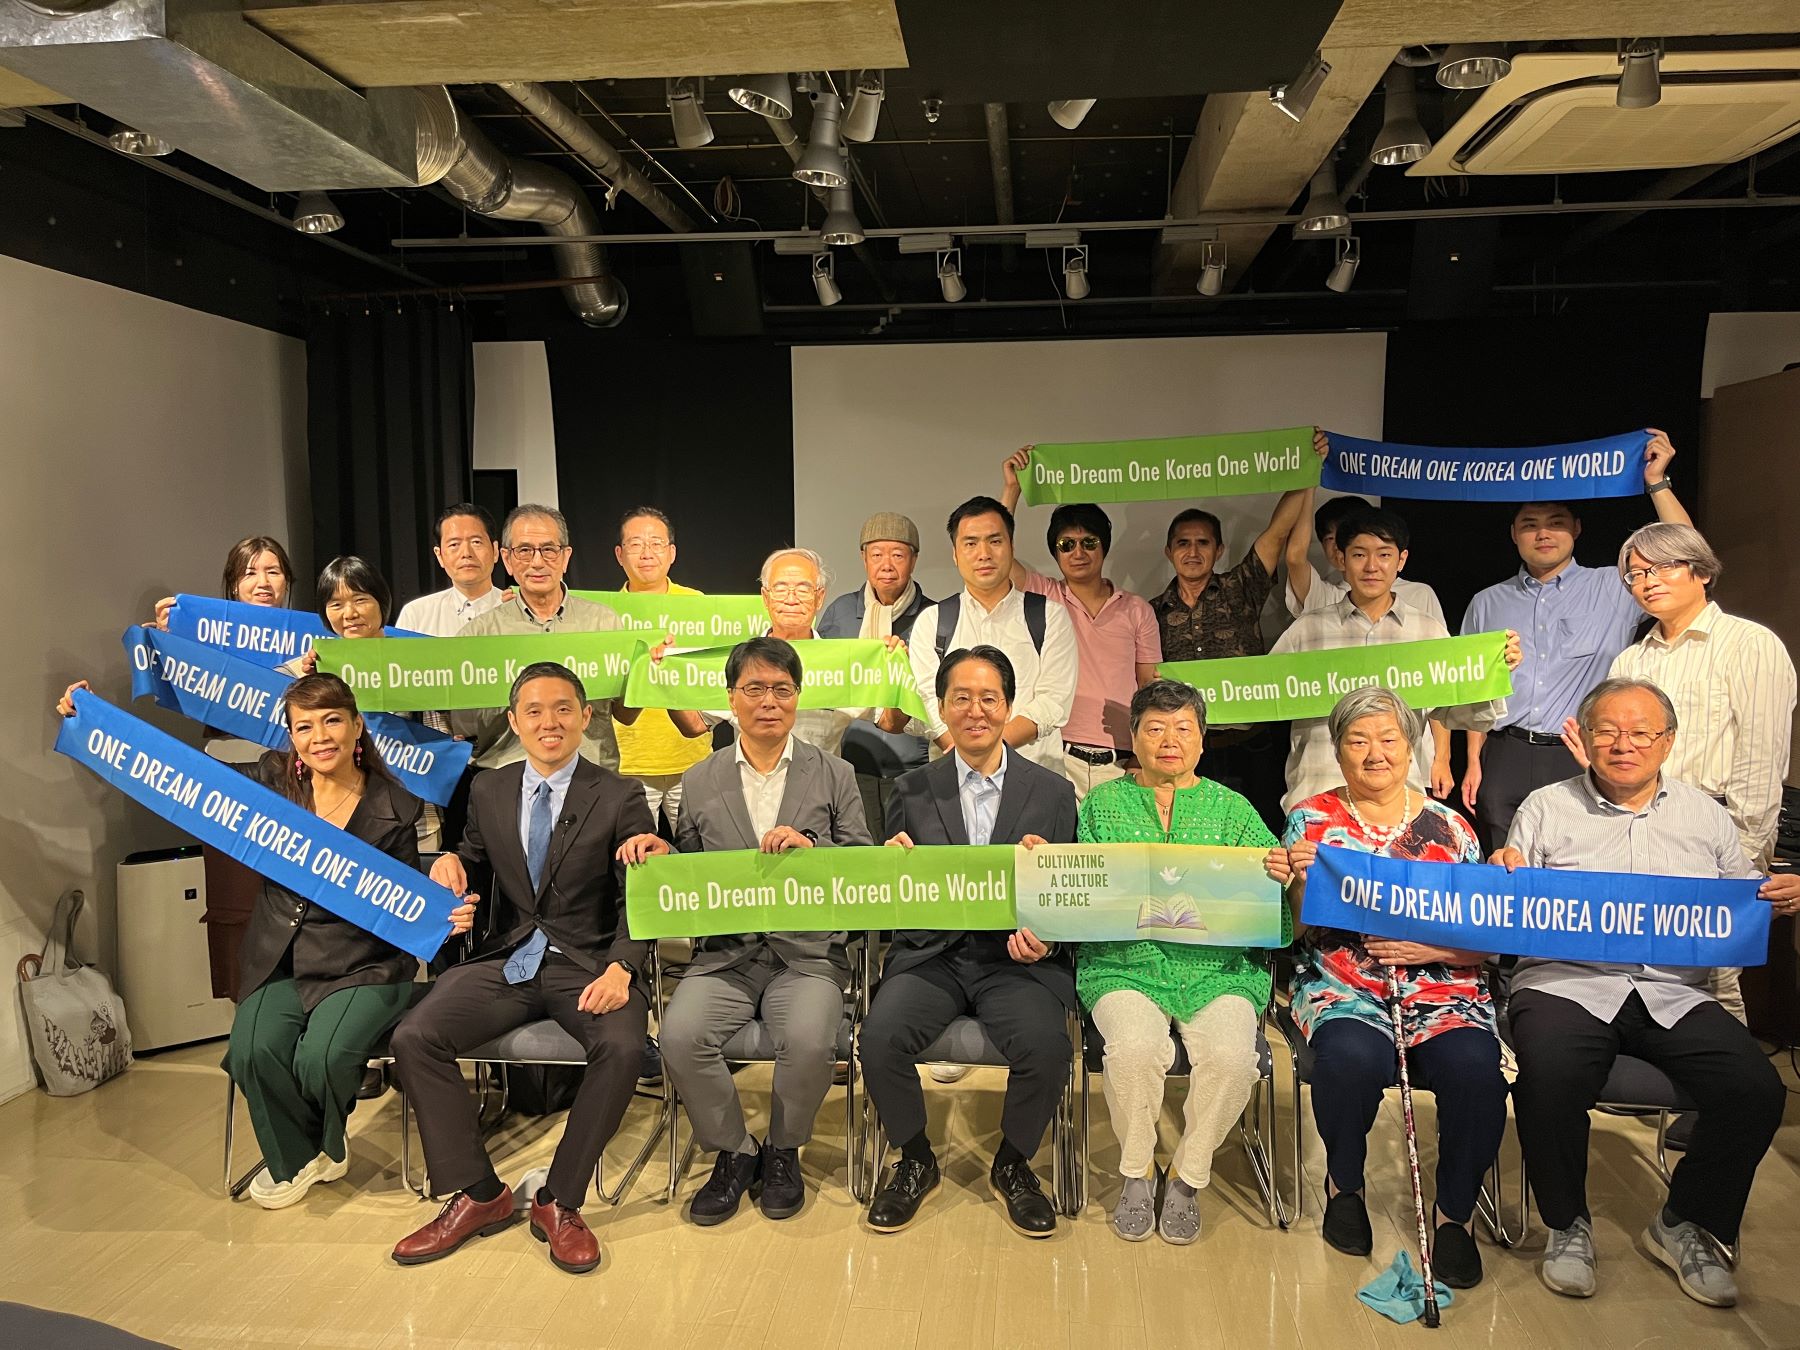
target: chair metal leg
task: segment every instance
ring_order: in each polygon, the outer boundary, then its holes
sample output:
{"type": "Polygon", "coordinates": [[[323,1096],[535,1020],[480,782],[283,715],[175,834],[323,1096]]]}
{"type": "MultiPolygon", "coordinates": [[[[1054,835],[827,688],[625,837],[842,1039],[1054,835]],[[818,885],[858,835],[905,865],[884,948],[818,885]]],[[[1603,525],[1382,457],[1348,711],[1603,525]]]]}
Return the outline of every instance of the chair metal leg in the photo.
{"type": "Polygon", "coordinates": [[[609,1192],[602,1184],[602,1171],[604,1167],[604,1153],[596,1165],[596,1193],[602,1201],[610,1206],[616,1206],[621,1203],[661,1141],[665,1131],[671,1130],[671,1090],[668,1076],[665,1072],[657,1118],[651,1134],[622,1173],[616,1186],[609,1192]]]}
{"type": "Polygon", "coordinates": [[[410,1162],[410,1110],[408,1098],[404,1092],[396,1092],[400,1104],[401,1126],[400,1166],[403,1185],[421,1201],[427,1198],[426,1186],[428,1178],[422,1173],[417,1183],[413,1180],[410,1162]]]}
{"type": "Polygon", "coordinates": [[[1668,1162],[1666,1140],[1671,1114],[1667,1109],[1659,1111],[1656,1141],[1655,1160],[1658,1172],[1664,1184],[1669,1184],[1672,1174],[1672,1169],[1668,1162]]]}
{"type": "Polygon", "coordinates": [[[1279,1190],[1277,1133],[1273,1073],[1257,1082],[1238,1124],[1241,1140],[1270,1221],[1285,1231],[1289,1227],[1290,1217],[1279,1190]]]}
{"type": "Polygon", "coordinates": [[[241,1196],[251,1183],[265,1169],[266,1163],[260,1158],[257,1163],[239,1178],[233,1179],[236,1086],[234,1080],[227,1074],[227,1095],[224,1134],[224,1154],[223,1173],[224,1187],[228,1200],[234,1200],[241,1196]]]}
{"type": "Polygon", "coordinates": [[[1496,1244],[1514,1250],[1522,1244],[1530,1229],[1528,1180],[1522,1154],[1518,1171],[1517,1204],[1509,1219],[1505,1196],[1505,1180],[1500,1156],[1497,1155],[1487,1179],[1478,1191],[1476,1202],[1477,1212],[1496,1244]]]}

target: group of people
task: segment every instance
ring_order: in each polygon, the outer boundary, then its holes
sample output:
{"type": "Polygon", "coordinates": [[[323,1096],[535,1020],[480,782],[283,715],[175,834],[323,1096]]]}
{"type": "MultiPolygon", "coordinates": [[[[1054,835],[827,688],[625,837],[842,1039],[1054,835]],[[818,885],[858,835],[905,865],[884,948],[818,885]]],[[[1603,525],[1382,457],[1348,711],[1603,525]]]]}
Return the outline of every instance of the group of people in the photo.
{"type": "MultiPolygon", "coordinates": [[[[829,571],[812,549],[779,548],[761,568],[767,630],[730,651],[726,708],[707,715],[591,700],[575,672],[550,663],[521,670],[505,709],[424,716],[475,745],[466,787],[438,819],[389,775],[344,682],[301,666],[285,700],[291,747],[254,757],[208,742],[271,788],[412,866],[435,844],[430,875],[462,898],[452,924],[463,957],[421,986],[412,961],[381,940],[268,882],[242,946],[243,990],[226,1066],[245,1093],[267,1167],[250,1194],[273,1209],[346,1172],[345,1124],[369,1050],[387,1039],[444,1209],[393,1249],[400,1264],[430,1262],[516,1222],[515,1199],[490,1162],[457,1057],[515,1025],[552,1017],[584,1047],[587,1065],[547,1177],[525,1199],[531,1227],[562,1270],[594,1270],[602,1250],[579,1210],[649,1057],[648,945],[628,931],[625,870],[669,851],[1148,841],[1257,848],[1286,896],[1280,938],[1291,953],[1290,1013],[1312,1053],[1311,1102],[1326,1154],[1325,1240],[1341,1252],[1369,1253],[1365,1144],[1399,1056],[1439,1104],[1433,1268],[1453,1288],[1482,1279],[1470,1221],[1507,1116],[1490,954],[1307,927],[1300,916],[1308,871],[1323,844],[1418,860],[1714,877],[1762,876],[1770,860],[1795,698],[1794,667],[1776,637],[1710,599],[1722,568],[1667,484],[1668,438],[1652,434],[1644,479],[1659,521],[1631,534],[1612,569],[1577,565],[1575,504],[1524,503],[1511,516],[1519,569],[1470,604],[1463,632],[1506,631],[1513,697],[1467,708],[1416,708],[1385,687],[1355,689],[1328,716],[1269,726],[1211,726],[1196,688],[1158,675],[1160,663],[1416,641],[1449,634],[1432,589],[1405,580],[1409,531],[1394,511],[1290,491],[1233,567],[1217,516],[1181,509],[1168,528],[1169,587],[1147,600],[1106,579],[1111,521],[1092,503],[1056,506],[1044,535],[1059,576],[1017,561],[1013,512],[1030,447],[1003,461],[1001,497],[971,497],[946,522],[961,591],[934,602],[912,581],[922,539],[906,516],[878,512],[860,532],[865,579],[828,605],[829,571]],[[906,647],[926,717],[889,709],[798,708],[807,673],[795,641],[849,636],[906,647]],[[867,816],[846,742],[874,737],[894,765],[880,821],[867,816]],[[1262,615],[1285,559],[1289,627],[1267,647],[1262,615]],[[1452,731],[1469,736],[1462,816],[1450,806],[1452,731]],[[1308,514],[1332,570],[1309,562],[1308,514]]],[[[940,1181],[917,1064],[956,1018],[973,1016],[1009,1066],[990,1184],[1012,1228],[1042,1238],[1058,1223],[1032,1165],[1070,1071],[1069,1013],[1086,1010],[1104,1043],[1104,1083],[1122,1180],[1110,1224],[1123,1240],[1196,1241],[1213,1158],[1259,1079],[1257,1034],[1275,989],[1271,952],[1150,940],[1061,946],[1017,932],[895,931],[856,1044],[871,1103],[898,1151],[866,1214],[875,1232],[907,1228],[940,1181]],[[1156,1163],[1157,1124],[1178,1041],[1191,1067],[1182,1136],[1165,1172],[1156,1163]]],[[[1699,1104],[1698,1122],[1645,1242],[1696,1300],[1734,1302],[1729,1261],[1755,1170],[1783,1113],[1783,1086],[1742,1023],[1734,972],[1521,959],[1507,974],[1519,1139],[1550,1240],[1541,1275],[1559,1294],[1592,1294],[1596,1256],[1584,1189],[1588,1115],[1619,1052],[1658,1062],[1699,1104]]],[[[805,1207],[800,1155],[834,1076],[849,979],[848,933],[753,933],[697,939],[653,1043],[714,1166],[685,1209],[694,1224],[722,1224],[750,1197],[774,1221],[805,1207]],[[766,1024],[776,1050],[768,1119],[753,1128],[722,1049],[753,1018],[766,1024]]],[[[451,587],[407,604],[391,621],[428,636],[612,630],[617,613],[569,593],[570,532],[554,508],[522,505],[500,527],[466,503],[443,513],[435,551],[451,587]]],[[[336,559],[321,572],[316,607],[338,637],[376,636],[390,620],[387,584],[361,559],[336,559]]],[[[673,522],[644,506],[623,516],[615,555],[627,591],[681,594],[673,522]]],[[[231,550],[224,594],[251,604],[286,605],[293,570],[276,540],[252,537],[231,550]]],[[[1760,891],[1784,915],[1800,906],[1800,877],[1773,876],[1760,891]]]]}

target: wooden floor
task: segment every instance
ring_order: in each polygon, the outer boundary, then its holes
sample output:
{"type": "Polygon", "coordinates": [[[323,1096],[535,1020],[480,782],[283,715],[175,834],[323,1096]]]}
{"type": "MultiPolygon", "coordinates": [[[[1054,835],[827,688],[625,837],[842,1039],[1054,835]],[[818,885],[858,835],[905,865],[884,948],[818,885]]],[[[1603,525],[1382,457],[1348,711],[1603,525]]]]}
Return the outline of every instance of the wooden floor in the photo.
{"type": "MultiPolygon", "coordinates": [[[[1708,1310],[1681,1296],[1669,1275],[1634,1249],[1659,1194],[1646,1123],[1596,1116],[1592,1194],[1601,1262],[1599,1296],[1583,1303],[1551,1295],[1536,1279],[1536,1238],[1518,1253],[1483,1244],[1489,1278],[1446,1310],[1441,1331],[1394,1326],[1355,1302],[1353,1292],[1413,1238],[1394,1095],[1373,1135],[1369,1177],[1376,1255],[1361,1261],[1330,1251],[1317,1235],[1321,1149],[1307,1119],[1307,1216],[1285,1234],[1265,1221],[1241,1148],[1226,1145],[1202,1205],[1205,1232],[1192,1248],[1118,1241],[1108,1228],[1116,1150],[1095,1079],[1095,1179],[1087,1212],[1047,1241],[1029,1242],[1006,1228],[984,1182],[998,1127],[999,1071],[979,1070],[956,1086],[926,1088],[947,1181],[909,1232],[883,1237],[866,1231],[844,1185],[840,1092],[833,1091],[804,1164],[813,1195],[801,1216],[775,1225],[748,1207],[722,1228],[697,1230],[655,1198],[667,1168],[654,1161],[622,1207],[587,1206],[606,1251],[602,1269],[584,1278],[559,1273],[522,1225],[431,1266],[402,1270],[387,1258],[392,1243],[432,1214],[397,1181],[398,1108],[392,1092],[355,1115],[350,1176],[280,1213],[222,1199],[219,1171],[223,1088],[216,1045],[143,1058],[124,1078],[72,1101],[32,1093],[0,1108],[0,1298],[89,1316],[180,1347],[268,1345],[630,1347],[1075,1347],[1370,1347],[1411,1344],[1624,1350],[1628,1347],[1800,1346],[1800,1105],[1763,1163],[1747,1220],[1738,1309],[1708,1310]]],[[[505,1127],[493,1147],[509,1182],[549,1159],[556,1121],[505,1127]]],[[[747,1069],[740,1080],[758,1109],[766,1100],[766,1070],[747,1069]]],[[[639,1103],[627,1120],[639,1139],[651,1107],[639,1103]]],[[[1178,1086],[1173,1085],[1164,1143],[1172,1137],[1178,1086]]],[[[1423,1133],[1431,1130],[1430,1098],[1420,1095],[1423,1133]]],[[[246,1121],[239,1142],[254,1153],[246,1121]]]]}

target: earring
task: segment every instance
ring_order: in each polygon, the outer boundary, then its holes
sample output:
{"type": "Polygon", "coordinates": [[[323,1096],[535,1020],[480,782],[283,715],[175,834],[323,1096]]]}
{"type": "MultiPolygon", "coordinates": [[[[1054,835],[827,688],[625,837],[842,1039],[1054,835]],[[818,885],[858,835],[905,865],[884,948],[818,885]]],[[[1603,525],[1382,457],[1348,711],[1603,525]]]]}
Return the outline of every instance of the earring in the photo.
{"type": "Polygon", "coordinates": [[[304,782],[308,774],[307,768],[303,761],[296,755],[294,766],[294,776],[298,782],[304,782]]]}
{"type": "Polygon", "coordinates": [[[361,768],[363,761],[363,748],[360,741],[354,746],[353,757],[353,762],[356,768],[361,768]]]}

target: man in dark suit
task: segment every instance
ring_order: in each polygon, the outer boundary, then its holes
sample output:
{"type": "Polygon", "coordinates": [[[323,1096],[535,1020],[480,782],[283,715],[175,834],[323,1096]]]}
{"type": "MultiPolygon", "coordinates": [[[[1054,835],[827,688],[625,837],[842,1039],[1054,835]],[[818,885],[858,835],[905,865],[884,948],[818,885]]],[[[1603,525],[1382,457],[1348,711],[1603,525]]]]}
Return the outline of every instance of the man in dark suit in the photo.
{"type": "Polygon", "coordinates": [[[458,852],[440,857],[430,875],[466,900],[453,916],[453,933],[472,928],[475,898],[468,895],[467,867],[490,862],[503,905],[490,936],[472,959],[447,971],[396,1031],[391,1042],[400,1082],[418,1118],[429,1174],[438,1189],[456,1192],[437,1217],[397,1245],[392,1256],[403,1265],[446,1257],[470,1239],[509,1227],[514,1217],[512,1192],[496,1176],[481,1139],[478,1117],[456,1061],[457,1056],[515,1027],[547,1017],[555,1019],[586,1050],[587,1066],[546,1180],[531,1199],[529,1223],[557,1266],[571,1273],[589,1272],[600,1263],[599,1242],[578,1213],[600,1155],[621,1121],[639,1072],[649,1004],[643,974],[649,947],[631,938],[625,922],[623,866],[613,859],[623,841],[654,829],[641,787],[579,755],[591,711],[580,678],[561,664],[539,663],[524,668],[512,686],[507,717],[527,760],[481,774],[472,787],[468,820],[458,852]]]}
{"type": "MultiPolygon", "coordinates": [[[[689,1203],[688,1218],[703,1227],[721,1223],[737,1212],[742,1195],[760,1183],[760,1205],[766,1217],[783,1220],[801,1211],[805,1195],[798,1158],[832,1078],[849,970],[845,931],[756,933],[701,938],[661,1021],[660,1040],[665,1067],[685,1104],[698,1145],[717,1154],[711,1178],[689,1203]],[[761,1145],[747,1129],[742,1104],[721,1047],[757,1016],[769,1027],[777,1048],[767,1137],[761,1145]]],[[[772,854],[816,846],[872,845],[850,764],[794,737],[794,723],[804,671],[795,647],[781,638],[761,637],[737,645],[727,659],[725,676],[739,739],[688,770],[676,843],[681,852],[755,849],[772,854]]],[[[620,856],[632,864],[669,849],[665,841],[648,833],[624,844],[620,856]]]]}
{"type": "MultiPolygon", "coordinates": [[[[917,1058],[958,1016],[973,1015],[1009,1062],[1009,1074],[1002,1114],[1002,1142],[990,1170],[990,1183],[1017,1232],[1043,1238],[1055,1231],[1055,1211],[1030,1166],[1068,1076],[1071,1050],[1064,1017],[1076,1002],[1071,962],[1023,928],[1013,933],[902,930],[894,934],[878,989],[860,1032],[861,1060],[869,1095],[901,1156],[870,1206],[869,1223],[878,1232],[896,1231],[909,1225],[941,1176],[929,1142],[917,1058]]],[[[1007,750],[1003,738],[1016,689],[1012,664],[1000,649],[983,645],[948,653],[936,673],[936,694],[954,745],[951,753],[902,777],[888,813],[891,846],[1075,842],[1078,810],[1070,781],[1007,750]]]]}

